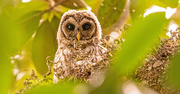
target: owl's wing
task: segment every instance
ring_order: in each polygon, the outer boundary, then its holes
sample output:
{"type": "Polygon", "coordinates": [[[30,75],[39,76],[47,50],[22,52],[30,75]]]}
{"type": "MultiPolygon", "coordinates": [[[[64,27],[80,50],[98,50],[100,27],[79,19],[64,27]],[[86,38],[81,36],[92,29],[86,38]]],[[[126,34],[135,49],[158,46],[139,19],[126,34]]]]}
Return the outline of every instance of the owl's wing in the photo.
{"type": "Polygon", "coordinates": [[[62,55],[62,50],[60,50],[58,49],[55,55],[54,62],[54,63],[58,63],[56,62],[60,61],[61,53],[62,55]]]}
{"type": "Polygon", "coordinates": [[[73,64],[78,65],[85,65],[90,64],[90,65],[92,64],[96,64],[102,62],[105,58],[106,60],[107,50],[107,49],[99,45],[97,46],[93,46],[87,47],[84,51],[83,49],[84,52],[83,53],[88,56],[86,57],[82,60],[79,60],[73,64]]]}
{"type": "Polygon", "coordinates": [[[53,68],[54,72],[54,82],[58,82],[58,78],[59,79],[63,78],[63,75],[69,75],[69,68],[70,66],[68,62],[69,62],[70,56],[69,58],[70,50],[69,49],[63,48],[58,48],[58,49],[55,55],[54,62],[55,63],[53,68]]]}
{"type": "Polygon", "coordinates": [[[69,58],[70,52],[70,50],[68,49],[62,48],[58,48],[58,49],[55,55],[54,62],[54,63],[63,62],[67,62],[69,58]]]}

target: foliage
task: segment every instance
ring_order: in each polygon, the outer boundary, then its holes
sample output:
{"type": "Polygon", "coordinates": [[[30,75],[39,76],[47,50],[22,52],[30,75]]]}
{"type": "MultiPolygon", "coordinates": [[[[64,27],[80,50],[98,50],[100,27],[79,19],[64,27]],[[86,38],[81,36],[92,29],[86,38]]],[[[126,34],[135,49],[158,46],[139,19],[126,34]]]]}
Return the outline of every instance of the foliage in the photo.
{"type": "MultiPolygon", "coordinates": [[[[46,65],[46,57],[51,55],[51,60],[53,60],[55,52],[57,48],[56,35],[60,19],[62,14],[67,11],[73,9],[79,10],[84,9],[89,9],[90,6],[92,10],[98,18],[102,26],[103,34],[107,34],[113,32],[110,29],[107,33],[106,28],[114,28],[116,27],[119,31],[119,35],[121,32],[122,24],[131,24],[131,28],[125,32],[124,36],[120,37],[126,40],[125,41],[115,55],[111,72],[108,73],[105,80],[101,86],[97,88],[86,85],[89,93],[106,94],[112,93],[113,94],[117,93],[122,92],[119,88],[123,82],[121,79],[125,76],[129,76],[134,71],[136,66],[141,66],[137,62],[141,61],[145,58],[141,58],[148,53],[147,49],[153,48],[154,42],[162,35],[166,33],[162,29],[166,27],[171,20],[175,20],[176,23],[180,24],[179,17],[177,19],[178,11],[169,19],[165,19],[165,13],[157,13],[151,14],[146,17],[142,16],[148,8],[149,8],[153,5],[157,5],[165,8],[169,7],[174,8],[179,8],[178,0],[157,0],[153,1],[149,0],[129,0],[131,2],[127,2],[128,0],[33,0],[25,3],[20,0],[1,0],[0,3],[0,50],[0,72],[1,76],[0,79],[1,87],[0,94],[14,93],[18,90],[25,87],[21,84],[29,75],[29,71],[34,70],[37,74],[38,77],[42,77],[42,75],[48,72],[48,68],[46,65]],[[127,21],[123,23],[121,20],[123,19],[123,15],[128,16],[127,21]],[[129,14],[124,11],[128,11],[129,8],[129,14]]],[[[46,94],[53,93],[57,94],[62,93],[73,93],[74,89],[82,83],[77,83],[75,84],[70,82],[65,84],[63,83],[54,84],[50,83],[29,90],[28,94],[39,94],[43,93],[46,94]]],[[[178,53],[172,60],[172,64],[169,69],[169,73],[170,83],[179,87],[180,87],[179,76],[179,70],[180,62],[178,53]]]]}
{"type": "Polygon", "coordinates": [[[163,25],[167,20],[165,18],[164,13],[156,13],[152,14],[142,20],[138,21],[130,30],[127,36],[126,38],[125,36],[126,41],[122,44],[122,48],[121,49],[118,53],[117,55],[117,59],[115,63],[117,64],[116,66],[119,71],[124,72],[130,70],[132,70],[131,66],[135,64],[132,63],[138,62],[135,60],[138,60],[139,56],[143,55],[148,48],[152,47],[156,39],[160,33],[160,32],[162,29],[163,25]],[[117,63],[119,62],[127,62],[125,63],[117,63]],[[157,20],[158,20],[158,22],[154,21],[157,20]],[[127,53],[127,52],[131,52],[132,53],[127,53]],[[152,26],[154,28],[151,28],[152,26]],[[151,27],[149,27],[150,25],[151,27]],[[156,27],[157,26],[159,27],[156,27]],[[130,58],[132,59],[129,59],[130,58]]]}
{"type": "Polygon", "coordinates": [[[125,6],[126,1],[124,0],[112,0],[114,1],[110,0],[105,0],[102,4],[99,10],[98,17],[99,20],[102,27],[104,28],[108,27],[117,21],[121,15],[125,6]]]}
{"type": "Polygon", "coordinates": [[[179,77],[180,78],[178,71],[179,71],[180,64],[178,63],[180,60],[179,61],[180,57],[180,54],[178,53],[174,58],[172,61],[172,64],[170,68],[169,69],[168,73],[170,76],[169,75],[170,79],[169,77],[171,84],[173,83],[176,87],[180,87],[179,77]]]}
{"type": "Polygon", "coordinates": [[[138,17],[142,17],[142,16],[145,12],[145,10],[153,5],[157,5],[161,7],[165,7],[166,9],[166,7],[170,7],[174,8],[178,6],[178,0],[170,0],[172,1],[166,0],[155,0],[157,1],[143,0],[144,1],[140,0],[131,0],[130,7],[130,14],[132,18],[133,19],[137,19],[138,17]]]}
{"type": "Polygon", "coordinates": [[[150,15],[146,18],[140,21],[139,21],[132,27],[131,28],[127,36],[125,36],[126,41],[122,43],[121,49],[114,55],[116,55],[115,59],[113,63],[116,63],[114,64],[114,68],[112,71],[108,76],[106,80],[104,81],[104,85],[98,88],[99,89],[92,94],[98,94],[102,92],[104,92],[101,94],[108,94],[112,93],[113,94],[117,94],[116,90],[118,87],[117,83],[119,83],[119,80],[115,78],[117,78],[121,77],[129,72],[132,72],[137,65],[138,59],[139,61],[140,56],[143,56],[145,52],[148,48],[152,47],[153,44],[155,40],[158,36],[159,32],[162,28],[163,23],[166,21],[164,15],[164,13],[157,13],[150,15]],[[149,23],[153,23],[154,27],[158,24],[159,27],[151,29],[146,29],[149,28],[149,23]],[[158,19],[162,21],[156,22],[155,21],[151,19],[158,19]],[[113,86],[113,88],[109,88],[109,86],[113,86]],[[147,32],[144,32],[145,31],[147,32]],[[109,82],[110,81],[112,82],[109,82]],[[108,91],[105,91],[106,90],[108,91]]]}
{"type": "MultiPolygon", "coordinates": [[[[55,39],[58,27],[59,18],[58,20],[56,17],[52,20],[51,24],[49,21],[45,21],[37,30],[37,32],[35,36],[34,41],[32,45],[32,58],[37,69],[41,74],[45,74],[46,73],[48,69],[46,63],[43,62],[46,62],[46,57],[48,56],[52,56],[53,58],[57,48],[57,43],[56,39],[55,39]],[[52,50],[49,50],[50,49],[52,50]]],[[[53,59],[52,57],[51,59],[53,59]]]]}

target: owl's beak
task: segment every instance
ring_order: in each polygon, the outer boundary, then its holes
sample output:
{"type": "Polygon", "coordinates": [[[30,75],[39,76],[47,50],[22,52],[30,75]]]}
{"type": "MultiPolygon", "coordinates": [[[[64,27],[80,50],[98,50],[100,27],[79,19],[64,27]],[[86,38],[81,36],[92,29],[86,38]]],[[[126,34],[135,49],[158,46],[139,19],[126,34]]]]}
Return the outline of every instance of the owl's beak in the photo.
{"type": "Polygon", "coordinates": [[[81,37],[79,32],[78,32],[77,36],[78,42],[80,40],[80,36],[81,37]]]}

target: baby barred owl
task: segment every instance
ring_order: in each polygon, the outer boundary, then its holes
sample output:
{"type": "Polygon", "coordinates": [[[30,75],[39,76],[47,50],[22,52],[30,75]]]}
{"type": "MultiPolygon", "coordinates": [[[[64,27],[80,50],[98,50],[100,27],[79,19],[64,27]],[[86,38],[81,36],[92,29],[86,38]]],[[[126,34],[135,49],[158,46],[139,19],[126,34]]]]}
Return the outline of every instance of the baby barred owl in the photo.
{"type": "Polygon", "coordinates": [[[87,10],[81,10],[77,11],[75,10],[71,10],[67,12],[62,16],[57,34],[58,46],[57,53],[56,51],[54,62],[54,69],[53,67],[54,73],[54,82],[58,82],[60,80],[65,78],[82,79],[90,79],[91,75],[98,69],[99,66],[103,64],[104,58],[107,52],[107,49],[100,45],[101,41],[101,28],[96,16],[91,12],[87,10]]]}

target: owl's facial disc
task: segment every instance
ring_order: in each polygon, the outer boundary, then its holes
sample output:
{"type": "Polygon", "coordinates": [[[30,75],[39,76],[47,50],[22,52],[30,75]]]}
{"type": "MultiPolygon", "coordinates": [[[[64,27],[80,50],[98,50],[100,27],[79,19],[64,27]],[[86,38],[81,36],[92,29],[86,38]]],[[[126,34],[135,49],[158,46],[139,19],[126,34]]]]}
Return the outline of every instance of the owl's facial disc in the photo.
{"type": "Polygon", "coordinates": [[[94,21],[90,19],[84,18],[79,22],[72,17],[70,17],[66,19],[62,25],[62,32],[66,38],[66,39],[71,40],[79,40],[77,41],[82,40],[88,40],[92,38],[94,34],[96,29],[94,21]]]}

